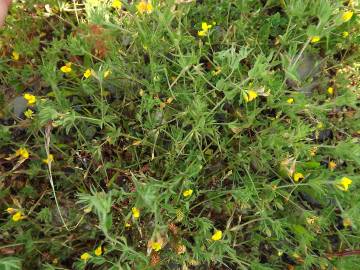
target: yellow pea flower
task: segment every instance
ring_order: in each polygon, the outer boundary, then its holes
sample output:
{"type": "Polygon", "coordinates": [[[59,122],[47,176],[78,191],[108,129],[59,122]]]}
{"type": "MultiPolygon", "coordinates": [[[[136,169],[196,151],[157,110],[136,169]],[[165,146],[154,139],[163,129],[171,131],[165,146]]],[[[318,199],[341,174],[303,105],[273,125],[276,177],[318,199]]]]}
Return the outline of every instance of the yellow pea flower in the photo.
{"type": "Polygon", "coordinates": [[[336,185],[340,190],[344,191],[348,191],[350,184],[351,186],[352,180],[350,178],[344,177],[340,180],[340,183],[336,185]]]}
{"type": "Polygon", "coordinates": [[[18,52],[14,51],[12,53],[12,58],[14,61],[18,61],[20,58],[20,54],[18,52]]]}
{"type": "Polygon", "coordinates": [[[131,226],[132,225],[128,222],[126,222],[124,226],[126,227],[124,228],[130,228],[131,226]]]}
{"type": "Polygon", "coordinates": [[[110,72],[112,71],[108,70],[104,72],[104,78],[106,79],[108,77],[110,77],[108,76],[112,73],[110,72]]]}
{"type": "Polygon", "coordinates": [[[101,245],[97,247],[94,252],[96,256],[101,256],[102,254],[102,246],[101,245]]]}
{"type": "Polygon", "coordinates": [[[214,241],[217,241],[221,239],[222,237],[222,231],[220,230],[215,230],[214,234],[213,234],[211,239],[214,241]]]}
{"type": "Polygon", "coordinates": [[[151,244],[151,248],[157,252],[161,250],[162,246],[161,243],[157,242],[152,242],[151,244]]]}
{"type": "Polygon", "coordinates": [[[80,257],[81,260],[85,261],[85,262],[91,258],[91,255],[89,253],[85,252],[86,253],[83,253],[80,257]]]}
{"type": "Polygon", "coordinates": [[[192,189],[187,189],[189,190],[185,190],[183,193],[183,196],[186,197],[188,197],[192,195],[193,191],[192,189]]]}
{"type": "Polygon", "coordinates": [[[256,92],[253,90],[249,90],[244,96],[245,101],[248,102],[249,102],[257,98],[258,96],[257,92],[256,92]]]}
{"type": "Polygon", "coordinates": [[[134,207],[132,209],[132,214],[135,219],[139,218],[140,216],[140,210],[138,208],[134,207]]]}
{"type": "Polygon", "coordinates": [[[136,6],[137,9],[140,14],[144,14],[145,13],[149,14],[152,13],[153,9],[153,7],[151,3],[147,1],[142,0],[142,1],[139,2],[136,6]]]}
{"type": "Polygon", "coordinates": [[[121,1],[117,0],[115,0],[113,1],[111,6],[116,9],[121,9],[122,8],[122,4],[121,1]]]}
{"type": "Polygon", "coordinates": [[[29,109],[25,111],[24,114],[26,117],[26,118],[31,119],[35,118],[34,117],[33,114],[34,116],[34,112],[30,109],[29,109]]]}
{"type": "Polygon", "coordinates": [[[11,214],[11,215],[16,213],[17,210],[13,208],[7,208],[6,211],[7,213],[11,214]]]}
{"type": "Polygon", "coordinates": [[[332,161],[331,160],[328,164],[328,167],[332,172],[337,166],[336,162],[332,161]]]}
{"type": "Polygon", "coordinates": [[[20,156],[22,160],[23,159],[28,159],[29,157],[29,153],[26,148],[20,148],[15,152],[15,156],[20,156]]]}
{"type": "Polygon", "coordinates": [[[334,88],[333,87],[329,87],[327,90],[327,91],[329,95],[333,95],[334,93],[334,88]]]}
{"type": "Polygon", "coordinates": [[[295,172],[293,176],[294,181],[297,182],[304,179],[304,175],[303,174],[299,172],[295,172]]]}
{"type": "Polygon", "coordinates": [[[54,158],[55,157],[51,154],[50,153],[46,159],[43,159],[43,162],[47,164],[49,164],[49,163],[53,162],[54,158]]]}
{"type": "Polygon", "coordinates": [[[343,38],[347,38],[349,36],[349,32],[348,31],[344,31],[343,33],[342,31],[342,36],[343,38]]]}
{"type": "Polygon", "coordinates": [[[314,36],[312,37],[311,38],[311,43],[316,43],[320,41],[321,37],[319,36],[314,36]]]}
{"type": "Polygon", "coordinates": [[[26,99],[28,103],[28,105],[34,105],[36,102],[36,96],[33,95],[28,93],[26,93],[23,95],[24,99],[26,99]]]}
{"type": "Polygon", "coordinates": [[[64,73],[70,73],[72,70],[71,65],[73,64],[70,62],[60,68],[60,70],[64,73]]]}
{"type": "Polygon", "coordinates": [[[288,99],[287,100],[288,105],[289,104],[293,104],[294,102],[294,98],[290,98],[288,99]]]}
{"type": "Polygon", "coordinates": [[[202,22],[201,27],[202,30],[198,31],[198,36],[202,37],[207,35],[209,30],[211,29],[213,25],[209,24],[205,23],[207,22],[202,22]]]}
{"type": "Polygon", "coordinates": [[[353,11],[345,11],[347,12],[343,12],[341,17],[343,22],[346,22],[350,20],[351,19],[353,15],[353,11]]]}
{"type": "Polygon", "coordinates": [[[83,76],[86,78],[89,78],[91,75],[91,71],[92,70],[88,69],[84,72],[83,76]]]}
{"type": "Polygon", "coordinates": [[[23,214],[19,211],[17,212],[12,216],[12,220],[15,222],[17,222],[25,218],[25,216],[23,216],[23,214]]]}

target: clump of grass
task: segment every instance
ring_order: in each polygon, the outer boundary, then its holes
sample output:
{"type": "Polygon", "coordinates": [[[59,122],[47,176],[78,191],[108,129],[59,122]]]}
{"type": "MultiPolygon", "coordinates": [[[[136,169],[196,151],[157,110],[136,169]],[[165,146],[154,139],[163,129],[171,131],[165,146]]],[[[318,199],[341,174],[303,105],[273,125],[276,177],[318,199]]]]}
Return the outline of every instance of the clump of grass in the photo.
{"type": "Polygon", "coordinates": [[[301,0],[275,1],[137,1],[133,2],[88,0],[77,2],[47,1],[43,3],[15,1],[5,29],[1,30],[1,71],[0,151],[1,221],[0,268],[11,269],[286,269],[355,269],[359,262],[359,231],[360,222],[358,185],[360,160],[359,131],[359,22],[356,1],[301,0]]]}

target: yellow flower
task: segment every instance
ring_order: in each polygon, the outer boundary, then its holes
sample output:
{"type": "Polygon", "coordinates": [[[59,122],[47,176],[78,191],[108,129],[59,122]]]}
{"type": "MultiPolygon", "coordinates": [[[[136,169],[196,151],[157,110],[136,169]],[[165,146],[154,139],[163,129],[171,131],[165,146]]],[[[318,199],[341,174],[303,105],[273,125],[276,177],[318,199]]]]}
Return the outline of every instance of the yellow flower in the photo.
{"type": "Polygon", "coordinates": [[[343,12],[342,17],[341,17],[343,22],[347,22],[348,21],[352,18],[353,14],[353,11],[345,11],[347,12],[343,12]]]}
{"type": "Polygon", "coordinates": [[[311,38],[311,43],[316,43],[320,41],[321,37],[319,36],[314,36],[312,37],[311,38]]]}
{"type": "Polygon", "coordinates": [[[138,208],[134,207],[132,209],[132,214],[135,219],[139,218],[140,216],[140,212],[138,208]]]}
{"type": "Polygon", "coordinates": [[[162,246],[161,243],[157,242],[152,242],[151,244],[151,248],[157,252],[161,250],[162,246]]]}
{"type": "Polygon", "coordinates": [[[317,127],[316,125],[317,129],[323,129],[324,128],[324,124],[321,122],[317,123],[317,127]]]}
{"type": "Polygon", "coordinates": [[[212,71],[212,75],[215,76],[219,75],[222,71],[220,66],[219,66],[215,68],[216,69],[212,71]]]}
{"type": "Polygon", "coordinates": [[[150,14],[153,10],[153,7],[151,3],[147,1],[142,0],[142,1],[137,4],[136,7],[139,13],[144,14],[142,13],[146,13],[150,14]]]}
{"type": "Polygon", "coordinates": [[[343,221],[343,226],[346,228],[350,226],[352,226],[352,222],[350,218],[344,218],[343,221]]]}
{"type": "Polygon", "coordinates": [[[101,256],[102,254],[102,246],[98,246],[95,250],[94,252],[96,256],[101,256]]]}
{"type": "Polygon", "coordinates": [[[91,255],[88,253],[86,252],[84,253],[80,256],[81,260],[85,261],[85,262],[91,258],[91,255]]]}
{"type": "Polygon", "coordinates": [[[207,22],[202,22],[201,26],[202,30],[207,31],[212,28],[212,25],[210,24],[205,23],[207,22]]]}
{"type": "Polygon", "coordinates": [[[258,96],[257,92],[253,91],[255,90],[250,90],[246,93],[248,94],[245,94],[244,98],[246,102],[249,102],[255,99],[256,99],[257,95],[258,96]]]}
{"type": "Polygon", "coordinates": [[[73,64],[70,62],[60,68],[60,70],[64,73],[70,73],[72,70],[71,65],[73,64]]]}
{"type": "Polygon", "coordinates": [[[344,31],[343,33],[342,31],[342,36],[343,38],[347,38],[349,36],[349,32],[348,31],[344,31]]]}
{"type": "Polygon", "coordinates": [[[89,78],[91,75],[91,71],[92,70],[88,69],[84,72],[83,76],[86,78],[89,78]]]}
{"type": "Polygon", "coordinates": [[[18,61],[20,58],[20,54],[18,52],[14,51],[12,53],[12,58],[14,61],[18,61]]]}
{"type": "Polygon", "coordinates": [[[131,226],[132,225],[128,222],[126,222],[124,226],[127,228],[130,228],[131,226]]]}
{"type": "Polygon", "coordinates": [[[28,103],[28,105],[34,105],[36,102],[36,96],[33,95],[28,93],[26,93],[23,95],[24,99],[26,99],[28,103]]]}
{"type": "Polygon", "coordinates": [[[17,222],[25,218],[19,210],[18,212],[17,212],[12,216],[12,220],[15,222],[17,222]]]}
{"type": "Polygon", "coordinates": [[[26,117],[26,118],[33,119],[34,115],[33,117],[34,112],[30,109],[29,109],[25,111],[24,114],[26,117]]]}
{"type": "Polygon", "coordinates": [[[198,32],[198,36],[202,37],[207,35],[207,31],[201,30],[199,31],[198,32]]]}
{"type": "Polygon", "coordinates": [[[334,161],[330,161],[328,164],[328,168],[332,171],[337,167],[337,165],[334,161]]]}
{"type": "Polygon", "coordinates": [[[116,9],[121,9],[122,8],[122,4],[121,1],[117,0],[115,0],[113,1],[111,6],[116,9]]]}
{"type": "Polygon", "coordinates": [[[112,73],[110,72],[112,71],[108,70],[104,72],[104,78],[106,78],[112,73]]]}
{"type": "Polygon", "coordinates": [[[7,208],[6,211],[7,213],[12,214],[16,213],[17,210],[13,208],[7,208]]]}
{"type": "Polygon", "coordinates": [[[49,163],[53,162],[54,158],[55,157],[51,154],[50,153],[46,159],[43,159],[43,162],[47,164],[49,164],[49,163]]]}
{"type": "Polygon", "coordinates": [[[217,241],[221,239],[222,237],[222,231],[220,230],[215,230],[215,231],[211,238],[213,241],[217,241]]]}
{"type": "Polygon", "coordinates": [[[333,87],[329,87],[327,90],[327,91],[329,95],[333,95],[334,93],[334,88],[333,87]]]}
{"type": "Polygon", "coordinates": [[[295,172],[293,176],[294,181],[297,182],[304,179],[304,178],[303,174],[299,172],[295,172]]]}
{"type": "Polygon", "coordinates": [[[287,100],[288,105],[289,104],[293,104],[294,102],[294,98],[290,98],[288,99],[287,100]]]}
{"type": "Polygon", "coordinates": [[[310,156],[315,156],[317,152],[318,148],[317,147],[313,147],[309,150],[310,156]]]}
{"type": "Polygon", "coordinates": [[[192,189],[187,189],[189,190],[185,190],[183,193],[183,196],[186,197],[188,197],[192,195],[193,191],[192,189]]]}
{"type": "Polygon", "coordinates": [[[202,22],[201,27],[202,30],[198,31],[198,36],[202,37],[207,35],[209,30],[213,27],[212,26],[211,24],[207,24],[206,22],[202,22]]]}
{"type": "Polygon", "coordinates": [[[19,156],[23,159],[27,159],[29,158],[29,154],[26,148],[22,148],[18,149],[15,153],[16,156],[19,156]]]}
{"type": "Polygon", "coordinates": [[[348,191],[350,184],[351,186],[352,180],[346,177],[343,177],[340,181],[340,183],[336,185],[338,188],[344,191],[348,191]]]}

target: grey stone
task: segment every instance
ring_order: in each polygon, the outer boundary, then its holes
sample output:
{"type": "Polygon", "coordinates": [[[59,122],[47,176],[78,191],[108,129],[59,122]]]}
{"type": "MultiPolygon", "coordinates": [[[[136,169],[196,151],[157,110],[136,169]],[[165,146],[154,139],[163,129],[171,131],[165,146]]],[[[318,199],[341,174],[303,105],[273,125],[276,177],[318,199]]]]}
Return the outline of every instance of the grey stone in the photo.
{"type": "Polygon", "coordinates": [[[22,118],[23,113],[27,110],[27,100],[21,96],[17,97],[12,101],[12,106],[14,115],[18,118],[22,118]]]}

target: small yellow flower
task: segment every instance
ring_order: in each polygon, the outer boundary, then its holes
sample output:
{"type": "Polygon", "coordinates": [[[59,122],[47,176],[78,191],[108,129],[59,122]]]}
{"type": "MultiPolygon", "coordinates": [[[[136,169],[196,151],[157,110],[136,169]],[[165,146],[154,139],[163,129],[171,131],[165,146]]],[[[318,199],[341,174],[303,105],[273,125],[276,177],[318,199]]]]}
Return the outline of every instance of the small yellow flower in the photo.
{"type": "Polygon", "coordinates": [[[215,68],[216,69],[212,71],[212,75],[215,76],[219,75],[222,71],[221,67],[219,66],[215,68]]]}
{"type": "Polygon", "coordinates": [[[132,225],[128,222],[126,222],[124,226],[127,228],[130,228],[131,226],[132,225]]]}
{"type": "Polygon", "coordinates": [[[344,218],[343,221],[343,226],[346,228],[352,226],[352,222],[350,218],[344,218]]]}
{"type": "Polygon", "coordinates": [[[245,94],[244,98],[246,102],[250,102],[258,97],[257,91],[256,93],[254,90],[250,90],[245,94]]]}
{"type": "Polygon", "coordinates": [[[289,104],[293,104],[294,102],[294,98],[290,98],[288,99],[287,100],[288,105],[289,104]]]}
{"type": "Polygon", "coordinates": [[[311,41],[310,39],[311,43],[316,43],[320,41],[321,37],[319,36],[315,36],[311,37],[311,41]]]}
{"type": "Polygon", "coordinates": [[[342,31],[342,36],[343,38],[347,38],[349,36],[349,32],[348,31],[344,31],[343,33],[342,31]]]}
{"type": "Polygon", "coordinates": [[[152,13],[153,9],[153,7],[151,3],[147,1],[142,0],[142,1],[139,2],[136,6],[137,9],[139,13],[143,14],[145,13],[149,14],[152,13]]]}
{"type": "Polygon", "coordinates": [[[96,256],[101,256],[102,254],[102,246],[98,246],[95,250],[94,252],[96,256]]]}
{"type": "Polygon", "coordinates": [[[91,75],[91,71],[92,70],[88,69],[84,72],[83,76],[86,78],[89,78],[91,75]]]}
{"type": "Polygon", "coordinates": [[[16,156],[19,156],[23,159],[27,159],[29,158],[29,154],[26,148],[22,148],[18,149],[15,153],[16,156]]]}
{"type": "Polygon", "coordinates": [[[16,213],[17,210],[13,208],[7,208],[6,211],[7,213],[11,214],[11,215],[16,213]]]}
{"type": "Polygon", "coordinates": [[[199,30],[201,31],[198,31],[198,36],[203,37],[207,35],[207,32],[203,30],[199,30]]]}
{"type": "Polygon", "coordinates": [[[14,51],[12,53],[12,58],[14,61],[18,61],[20,58],[20,54],[18,52],[14,51]]]}
{"type": "Polygon", "coordinates": [[[323,129],[324,128],[324,124],[322,122],[318,122],[316,127],[318,128],[316,129],[323,129]]]}
{"type": "Polygon", "coordinates": [[[111,6],[116,9],[121,9],[122,8],[122,4],[121,1],[117,0],[115,0],[113,1],[111,6]]]}
{"type": "Polygon", "coordinates": [[[351,186],[352,180],[346,177],[343,177],[340,181],[340,183],[336,185],[339,189],[344,191],[348,191],[350,184],[351,186]]]}
{"type": "Polygon", "coordinates": [[[329,95],[333,95],[334,93],[334,88],[333,87],[329,87],[327,90],[327,92],[329,95]]]}
{"type": "Polygon", "coordinates": [[[207,35],[209,30],[211,29],[213,25],[209,24],[205,23],[207,22],[202,22],[201,27],[202,30],[198,31],[198,36],[202,37],[207,35]]]}
{"type": "Polygon", "coordinates": [[[140,210],[138,208],[134,207],[132,209],[132,214],[135,219],[139,218],[140,216],[140,210]]]}
{"type": "Polygon", "coordinates": [[[34,105],[36,102],[36,96],[33,95],[28,93],[26,93],[23,95],[24,99],[26,99],[28,103],[28,105],[34,105]]]}
{"type": "Polygon", "coordinates": [[[213,241],[217,241],[221,239],[222,237],[222,231],[220,230],[215,230],[215,231],[211,238],[213,241]]]}
{"type": "Polygon", "coordinates": [[[352,18],[353,14],[353,11],[345,11],[347,12],[343,12],[342,17],[341,17],[343,22],[347,22],[348,21],[352,18]]]}
{"type": "Polygon", "coordinates": [[[64,73],[70,73],[72,70],[71,65],[73,64],[70,62],[60,68],[60,70],[64,73]]]}
{"type": "Polygon", "coordinates": [[[151,244],[151,248],[157,252],[161,250],[162,246],[161,243],[157,242],[152,242],[151,244]]]}
{"type": "Polygon", "coordinates": [[[31,119],[35,118],[34,117],[33,114],[34,116],[34,112],[30,109],[29,109],[25,111],[24,114],[26,117],[26,118],[31,119]]]}
{"type": "Polygon", "coordinates": [[[337,166],[336,162],[332,161],[331,160],[328,164],[328,167],[332,172],[337,166]]]}
{"type": "Polygon", "coordinates": [[[299,172],[295,172],[293,176],[294,181],[297,182],[304,179],[304,175],[303,174],[299,172]]]}
{"type": "Polygon", "coordinates": [[[193,191],[192,189],[187,189],[189,190],[185,190],[183,193],[183,196],[186,197],[188,197],[192,195],[193,191]]]}
{"type": "Polygon", "coordinates": [[[12,220],[15,222],[17,222],[25,218],[25,216],[23,216],[23,214],[19,211],[17,212],[12,216],[12,220]]]}
{"type": "Polygon", "coordinates": [[[313,147],[309,150],[310,156],[315,156],[318,150],[318,148],[317,147],[313,147]]]}
{"type": "Polygon", "coordinates": [[[81,260],[85,261],[85,262],[91,258],[91,255],[88,253],[86,252],[84,253],[80,256],[81,260]]]}
{"type": "Polygon", "coordinates": [[[107,76],[108,78],[111,73],[111,71],[110,70],[106,70],[104,73],[104,77],[106,80],[107,76]]]}
{"type": "Polygon", "coordinates": [[[43,159],[43,162],[47,164],[49,164],[49,163],[53,162],[54,158],[55,157],[51,154],[50,153],[46,159],[43,159]]]}

